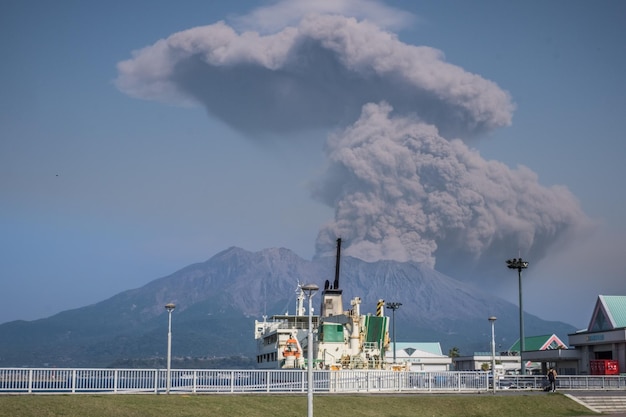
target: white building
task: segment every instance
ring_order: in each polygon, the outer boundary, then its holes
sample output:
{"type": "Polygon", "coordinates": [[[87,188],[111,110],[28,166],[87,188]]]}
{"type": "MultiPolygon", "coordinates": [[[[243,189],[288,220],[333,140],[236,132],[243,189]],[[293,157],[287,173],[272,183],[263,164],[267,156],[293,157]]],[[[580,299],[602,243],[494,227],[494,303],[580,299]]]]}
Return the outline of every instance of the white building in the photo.
{"type": "MultiPolygon", "coordinates": [[[[448,371],[452,362],[451,358],[442,354],[441,346],[439,342],[396,342],[396,364],[410,364],[410,371],[448,371]]],[[[390,343],[389,348],[385,356],[385,361],[390,364],[393,364],[394,352],[394,343],[390,343]]]]}
{"type": "MultiPolygon", "coordinates": [[[[471,356],[460,356],[453,359],[455,371],[466,371],[487,370],[491,370],[492,358],[491,352],[476,352],[471,356]]],[[[506,352],[500,352],[495,355],[496,367],[496,372],[500,374],[509,373],[520,369],[520,357],[519,355],[506,352]]]]}

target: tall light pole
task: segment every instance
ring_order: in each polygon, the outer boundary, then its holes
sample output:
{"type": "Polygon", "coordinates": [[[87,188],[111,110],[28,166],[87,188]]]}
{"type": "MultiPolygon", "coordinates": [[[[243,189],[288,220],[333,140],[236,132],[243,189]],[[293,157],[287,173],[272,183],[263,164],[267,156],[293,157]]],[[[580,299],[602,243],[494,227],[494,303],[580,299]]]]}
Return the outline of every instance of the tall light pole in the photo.
{"type": "Polygon", "coordinates": [[[521,366],[520,373],[524,376],[526,372],[525,365],[522,356],[525,349],[524,330],[523,314],[522,291],[522,275],[521,270],[527,268],[529,263],[527,261],[523,261],[521,257],[518,259],[514,258],[506,261],[508,269],[514,269],[518,271],[519,300],[519,306],[520,314],[519,312],[520,352],[520,358],[521,366]]]}
{"type": "Polygon", "coordinates": [[[492,360],[492,386],[494,395],[496,391],[496,371],[495,348],[495,321],[498,319],[494,316],[490,316],[488,319],[491,324],[491,334],[492,338],[491,342],[492,360]]]}
{"type": "Polygon", "coordinates": [[[313,337],[312,314],[312,298],[319,288],[316,284],[309,284],[302,286],[302,288],[308,298],[308,329],[307,346],[307,378],[308,382],[307,391],[307,413],[308,417],[313,417],[313,364],[313,337]]]}
{"type": "Polygon", "coordinates": [[[393,364],[396,364],[396,340],[395,319],[395,312],[402,304],[403,303],[395,302],[387,302],[385,307],[392,310],[392,325],[393,337],[392,335],[393,341],[393,364]]]}
{"type": "Polygon", "coordinates": [[[168,312],[168,334],[167,357],[167,374],[166,389],[166,393],[169,394],[171,386],[171,351],[172,329],[172,312],[175,308],[175,304],[171,303],[165,304],[165,308],[168,312]]]}

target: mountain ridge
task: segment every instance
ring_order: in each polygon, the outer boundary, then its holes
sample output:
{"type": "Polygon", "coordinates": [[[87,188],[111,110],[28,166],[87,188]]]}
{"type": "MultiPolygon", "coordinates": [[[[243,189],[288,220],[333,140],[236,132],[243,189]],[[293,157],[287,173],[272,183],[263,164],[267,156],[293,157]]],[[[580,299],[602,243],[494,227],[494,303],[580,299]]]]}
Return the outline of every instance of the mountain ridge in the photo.
{"type": "MultiPolygon", "coordinates": [[[[287,248],[271,248],[252,252],[233,246],[216,254],[206,261],[188,265],[171,274],[154,280],[141,287],[124,291],[98,303],[76,309],[63,311],[48,318],[31,321],[14,321],[0,325],[0,366],[40,366],[45,363],[61,366],[108,366],[115,361],[164,357],[166,350],[164,339],[168,320],[164,305],[170,302],[177,304],[173,316],[173,355],[180,357],[220,357],[236,355],[254,358],[253,320],[268,315],[295,312],[295,292],[298,284],[314,283],[323,288],[325,280],[334,280],[335,257],[304,260],[287,248]]],[[[439,341],[445,351],[454,346],[469,354],[476,350],[488,350],[490,341],[489,316],[497,315],[496,332],[500,350],[505,350],[517,340],[519,311],[516,306],[473,286],[460,282],[418,263],[389,261],[366,262],[356,258],[341,257],[340,286],[344,294],[344,308],[349,308],[350,298],[361,297],[363,313],[374,313],[378,299],[403,303],[396,313],[396,341],[439,341]]],[[[546,321],[525,312],[525,328],[527,336],[556,333],[563,340],[576,329],[566,323],[546,321]]],[[[314,311],[319,311],[320,294],[313,299],[314,311]]]]}

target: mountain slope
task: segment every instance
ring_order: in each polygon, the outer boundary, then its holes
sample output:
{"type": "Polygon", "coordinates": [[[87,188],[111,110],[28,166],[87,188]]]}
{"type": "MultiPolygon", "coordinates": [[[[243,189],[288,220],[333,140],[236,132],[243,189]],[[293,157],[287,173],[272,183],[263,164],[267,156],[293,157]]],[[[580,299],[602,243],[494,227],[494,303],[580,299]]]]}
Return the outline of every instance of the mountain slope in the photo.
{"type": "MultiPolygon", "coordinates": [[[[235,355],[254,357],[253,320],[268,315],[295,311],[295,292],[297,283],[314,283],[323,288],[325,279],[334,280],[335,258],[322,258],[311,261],[304,260],[287,249],[268,249],[253,253],[234,247],[217,254],[206,262],[190,265],[168,276],[155,280],[140,288],[126,291],[96,304],[60,313],[49,318],[30,322],[16,321],[0,325],[0,366],[105,366],[122,359],[165,357],[166,352],[167,316],[164,305],[172,301],[177,305],[173,315],[173,355],[180,357],[221,357],[235,355]]],[[[368,263],[355,258],[344,257],[341,261],[340,287],[344,289],[344,307],[349,308],[350,299],[358,295],[362,300],[362,311],[374,313],[377,300],[396,301],[403,304],[396,314],[396,341],[440,341],[444,350],[457,346],[464,353],[489,350],[490,328],[487,318],[492,315],[498,316],[496,335],[500,350],[505,350],[516,341],[518,333],[518,310],[516,306],[416,263],[385,261],[368,263]]],[[[564,323],[547,322],[531,315],[525,315],[526,336],[556,333],[563,339],[576,329],[564,323]]],[[[313,300],[317,312],[320,298],[318,293],[313,300]]]]}

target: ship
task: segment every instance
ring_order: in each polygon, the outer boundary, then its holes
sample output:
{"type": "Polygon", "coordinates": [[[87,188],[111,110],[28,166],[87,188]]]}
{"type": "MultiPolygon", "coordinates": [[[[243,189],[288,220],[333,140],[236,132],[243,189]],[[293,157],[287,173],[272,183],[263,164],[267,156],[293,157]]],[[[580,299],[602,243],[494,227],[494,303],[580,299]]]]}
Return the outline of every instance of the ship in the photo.
{"type": "Polygon", "coordinates": [[[314,369],[385,369],[385,353],[389,348],[389,320],[384,314],[384,300],[377,300],[375,314],[361,314],[361,297],[351,298],[349,310],[344,310],[343,301],[343,292],[339,284],[341,253],[341,237],[337,241],[337,251],[334,282],[326,280],[321,295],[321,305],[318,315],[311,313],[313,340],[311,347],[308,342],[309,317],[305,309],[305,292],[302,285],[297,285],[296,309],[295,314],[274,315],[269,318],[265,315],[262,321],[255,320],[255,337],[257,344],[257,367],[261,369],[302,369],[307,366],[308,350],[312,348],[314,369]]]}

